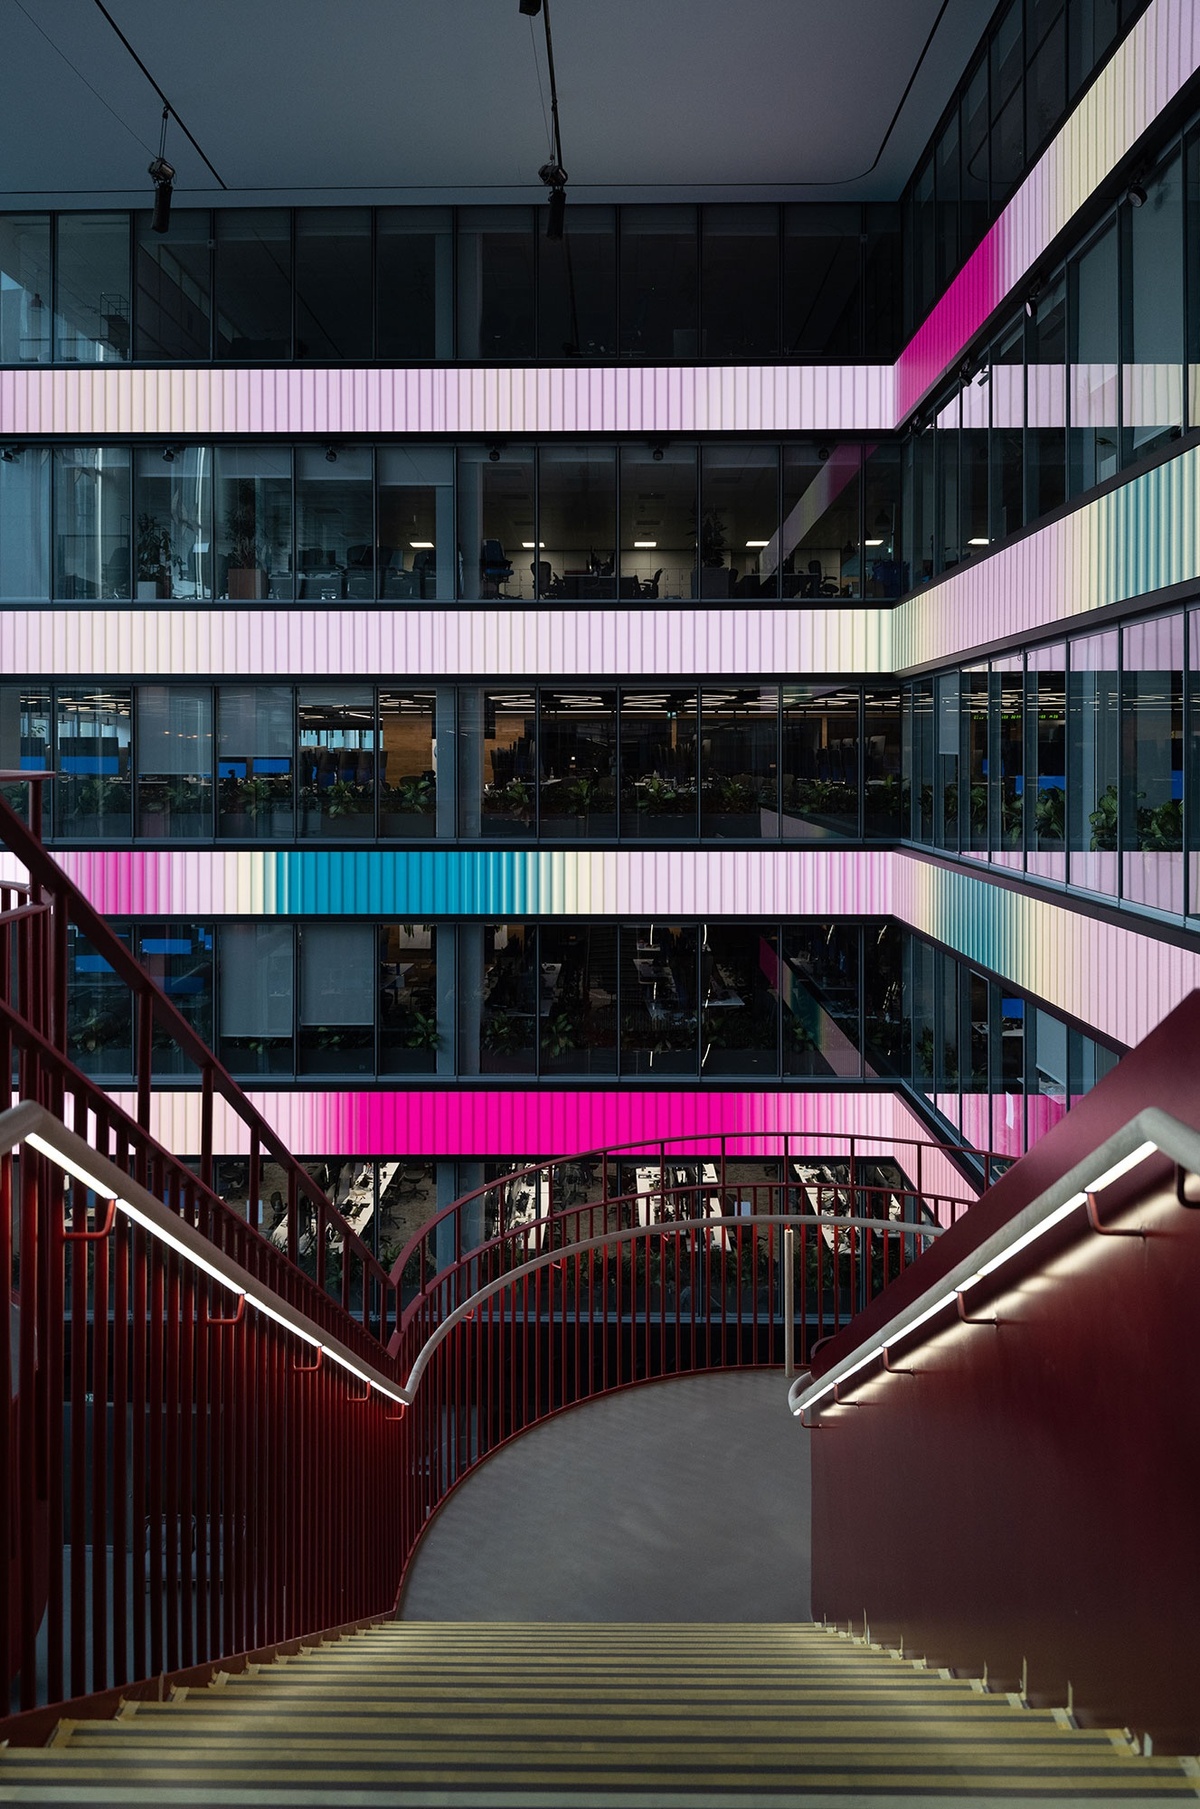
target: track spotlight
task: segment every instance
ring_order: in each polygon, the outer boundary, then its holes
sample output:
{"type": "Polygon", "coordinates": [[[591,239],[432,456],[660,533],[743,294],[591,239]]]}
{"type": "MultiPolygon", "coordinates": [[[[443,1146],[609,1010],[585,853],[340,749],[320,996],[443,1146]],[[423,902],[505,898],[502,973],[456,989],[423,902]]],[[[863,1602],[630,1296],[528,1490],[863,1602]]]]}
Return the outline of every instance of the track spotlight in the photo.
{"type": "Polygon", "coordinates": [[[921,414],[917,412],[911,418],[908,425],[908,430],[910,434],[915,436],[921,433],[924,425],[921,414]]]}
{"type": "Polygon", "coordinates": [[[990,366],[984,365],[977,374],[975,380],[977,386],[982,387],[987,385],[990,381],[991,373],[990,366]]]}
{"type": "Polygon", "coordinates": [[[176,173],[175,169],[165,158],[165,140],[170,108],[164,106],[163,111],[158,155],[148,164],[148,172],[154,182],[155,190],[151,225],[153,233],[164,234],[169,230],[173,184],[176,173]]]}
{"type": "Polygon", "coordinates": [[[177,448],[169,445],[163,448],[162,455],[163,462],[173,463],[177,455],[177,448]]]}
{"type": "Polygon", "coordinates": [[[1145,204],[1148,198],[1146,189],[1140,181],[1135,180],[1131,183],[1126,191],[1124,198],[1129,205],[1135,208],[1139,208],[1145,204]]]}
{"type": "Polygon", "coordinates": [[[664,457],[664,449],[661,445],[657,445],[653,448],[651,456],[654,462],[659,463],[663,461],[664,457]]]}
{"type": "Polygon", "coordinates": [[[820,446],[817,451],[817,455],[818,461],[822,463],[827,462],[830,455],[828,446],[820,446]]]}
{"type": "Polygon", "coordinates": [[[1036,319],[1037,304],[1042,291],[1042,285],[1039,281],[1030,286],[1024,305],[1026,316],[1032,320],[1036,319]]]}
{"type": "Polygon", "coordinates": [[[974,374],[974,367],[970,357],[964,357],[961,361],[959,367],[959,377],[963,385],[969,384],[974,374]]]}
{"type": "Polygon", "coordinates": [[[7,462],[15,462],[19,457],[19,449],[15,447],[6,447],[0,450],[0,461],[7,462]]]}
{"type": "Polygon", "coordinates": [[[325,449],[325,458],[328,463],[337,463],[338,455],[337,449],[331,445],[325,449]]]}
{"type": "Polygon", "coordinates": [[[498,446],[493,446],[489,449],[488,458],[490,462],[495,463],[500,461],[501,454],[498,446]]]}

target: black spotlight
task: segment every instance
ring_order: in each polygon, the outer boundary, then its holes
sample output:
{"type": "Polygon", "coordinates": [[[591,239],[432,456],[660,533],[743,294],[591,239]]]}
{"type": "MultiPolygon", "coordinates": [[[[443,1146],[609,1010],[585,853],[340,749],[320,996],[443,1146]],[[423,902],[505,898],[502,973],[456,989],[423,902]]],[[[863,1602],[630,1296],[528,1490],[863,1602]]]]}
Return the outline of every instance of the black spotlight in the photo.
{"type": "Polygon", "coordinates": [[[654,462],[662,462],[664,457],[664,450],[662,446],[654,446],[651,456],[654,462]]]}
{"type": "Polygon", "coordinates": [[[534,17],[541,13],[542,0],[519,0],[519,11],[522,16],[534,17]]]}
{"type": "Polygon", "coordinates": [[[817,455],[819,462],[823,463],[827,461],[830,455],[828,447],[822,446],[818,448],[817,455]]]}
{"type": "Polygon", "coordinates": [[[19,456],[19,449],[14,447],[5,447],[0,450],[0,461],[7,462],[15,462],[19,456]]]}
{"type": "Polygon", "coordinates": [[[333,463],[337,462],[338,456],[337,449],[331,445],[325,449],[325,458],[327,462],[333,463]]]}
{"type": "Polygon", "coordinates": [[[1129,186],[1124,197],[1131,207],[1139,208],[1145,204],[1148,198],[1146,189],[1140,181],[1134,181],[1129,186]]]}
{"type": "Polygon", "coordinates": [[[499,462],[501,455],[498,446],[493,446],[489,449],[488,456],[489,461],[493,463],[499,462]]]}
{"type": "Polygon", "coordinates": [[[155,234],[165,234],[169,231],[171,202],[176,171],[165,159],[160,156],[152,160],[148,167],[148,172],[154,181],[155,189],[151,226],[155,234]]]}
{"type": "Polygon", "coordinates": [[[163,449],[161,456],[164,462],[173,463],[176,457],[176,448],[172,446],[168,446],[163,449]]]}

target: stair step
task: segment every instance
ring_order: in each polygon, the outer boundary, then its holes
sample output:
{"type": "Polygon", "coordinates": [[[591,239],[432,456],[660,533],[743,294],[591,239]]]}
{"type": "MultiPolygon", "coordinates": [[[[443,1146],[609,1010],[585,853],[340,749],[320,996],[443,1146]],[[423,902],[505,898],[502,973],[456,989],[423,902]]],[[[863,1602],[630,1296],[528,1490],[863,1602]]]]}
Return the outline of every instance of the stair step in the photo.
{"type": "Polygon", "coordinates": [[[1012,1699],[814,1627],[664,1627],[391,1623],[181,1693],[172,1703],[143,1702],[116,1721],[63,1722],[54,1747],[0,1752],[0,1803],[283,1806],[392,1804],[419,1809],[570,1809],[750,1809],[757,1804],[806,1809],[869,1796],[872,1805],[1029,1800],[1146,1805],[1172,1798],[1196,1801],[1199,1785],[1178,1759],[1136,1757],[1120,1734],[1072,1729],[1053,1711],[1029,1711],[1012,1699]]]}

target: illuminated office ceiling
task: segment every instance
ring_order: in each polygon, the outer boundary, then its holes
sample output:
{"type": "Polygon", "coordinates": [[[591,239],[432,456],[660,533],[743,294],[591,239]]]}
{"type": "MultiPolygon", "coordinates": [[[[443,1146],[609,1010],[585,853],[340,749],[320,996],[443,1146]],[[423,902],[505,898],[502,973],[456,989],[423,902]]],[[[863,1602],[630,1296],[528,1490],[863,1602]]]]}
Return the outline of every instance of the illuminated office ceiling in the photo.
{"type": "MultiPolygon", "coordinates": [[[[548,142],[537,72],[546,88],[542,24],[520,16],[516,0],[104,0],[107,11],[190,130],[212,170],[172,122],[166,152],[179,171],[177,198],[184,205],[226,194],[234,202],[477,199],[483,202],[536,199],[548,142]]],[[[990,0],[551,0],[565,159],[578,200],[687,199],[717,190],[728,198],[884,199],[896,196],[995,8],[990,0]]],[[[157,148],[160,101],[96,0],[0,0],[0,206],[136,204],[147,197],[146,162],[157,148]]]]}

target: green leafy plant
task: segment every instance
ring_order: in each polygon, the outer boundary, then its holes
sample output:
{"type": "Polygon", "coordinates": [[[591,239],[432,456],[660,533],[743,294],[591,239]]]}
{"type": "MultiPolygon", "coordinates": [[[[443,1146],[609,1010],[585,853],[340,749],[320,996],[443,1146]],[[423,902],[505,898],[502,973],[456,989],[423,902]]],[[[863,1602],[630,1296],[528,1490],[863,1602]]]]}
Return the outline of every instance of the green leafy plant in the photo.
{"type": "Polygon", "coordinates": [[[543,1052],[549,1057],[560,1057],[584,1046],[583,1027],[578,1014],[561,1009],[552,1013],[543,1023],[541,1041],[543,1052]]]}
{"type": "Polygon", "coordinates": [[[1096,807],[1089,815],[1089,823],[1091,831],[1090,846],[1091,851],[1116,851],[1118,844],[1118,793],[1115,785],[1111,785],[1096,799],[1096,807]]]}
{"type": "Polygon", "coordinates": [[[441,1046],[442,1041],[435,1013],[424,1011],[415,1007],[407,1013],[401,1029],[401,1039],[404,1047],[417,1050],[435,1050],[441,1046]]]}
{"type": "Polygon", "coordinates": [[[340,779],[318,792],[319,800],[326,815],[332,818],[360,815],[370,811],[373,802],[371,788],[340,779]]]}
{"type": "Polygon", "coordinates": [[[229,564],[231,568],[246,569],[262,566],[266,563],[265,548],[257,533],[257,513],[254,482],[251,478],[238,481],[234,503],[227,512],[225,522],[229,564]]]}
{"type": "Polygon", "coordinates": [[[493,1010],[485,1014],[480,1033],[481,1047],[487,1052],[497,1054],[509,1054],[524,1050],[528,1043],[528,1026],[519,1016],[503,1010],[493,1010]]]}
{"type": "Polygon", "coordinates": [[[677,786],[653,773],[635,789],[636,809],[651,814],[664,814],[676,812],[681,808],[681,795],[677,786]]]}
{"type": "Polygon", "coordinates": [[[1035,831],[1039,843],[1056,843],[1061,846],[1065,837],[1065,793],[1061,787],[1052,787],[1038,792],[1034,809],[1035,831]]]}
{"type": "Polygon", "coordinates": [[[384,792],[384,808],[395,811],[416,814],[431,814],[436,807],[436,781],[428,775],[407,777],[395,785],[387,786],[384,792]]]}
{"type": "Polygon", "coordinates": [[[485,811],[494,814],[506,815],[528,822],[531,816],[533,803],[532,788],[527,781],[514,779],[501,786],[484,787],[482,802],[485,811]]]}
{"type": "Polygon", "coordinates": [[[226,796],[227,808],[236,813],[243,813],[255,820],[264,815],[275,805],[284,800],[285,780],[282,785],[276,780],[263,776],[252,776],[231,781],[232,790],[226,796]]]}

